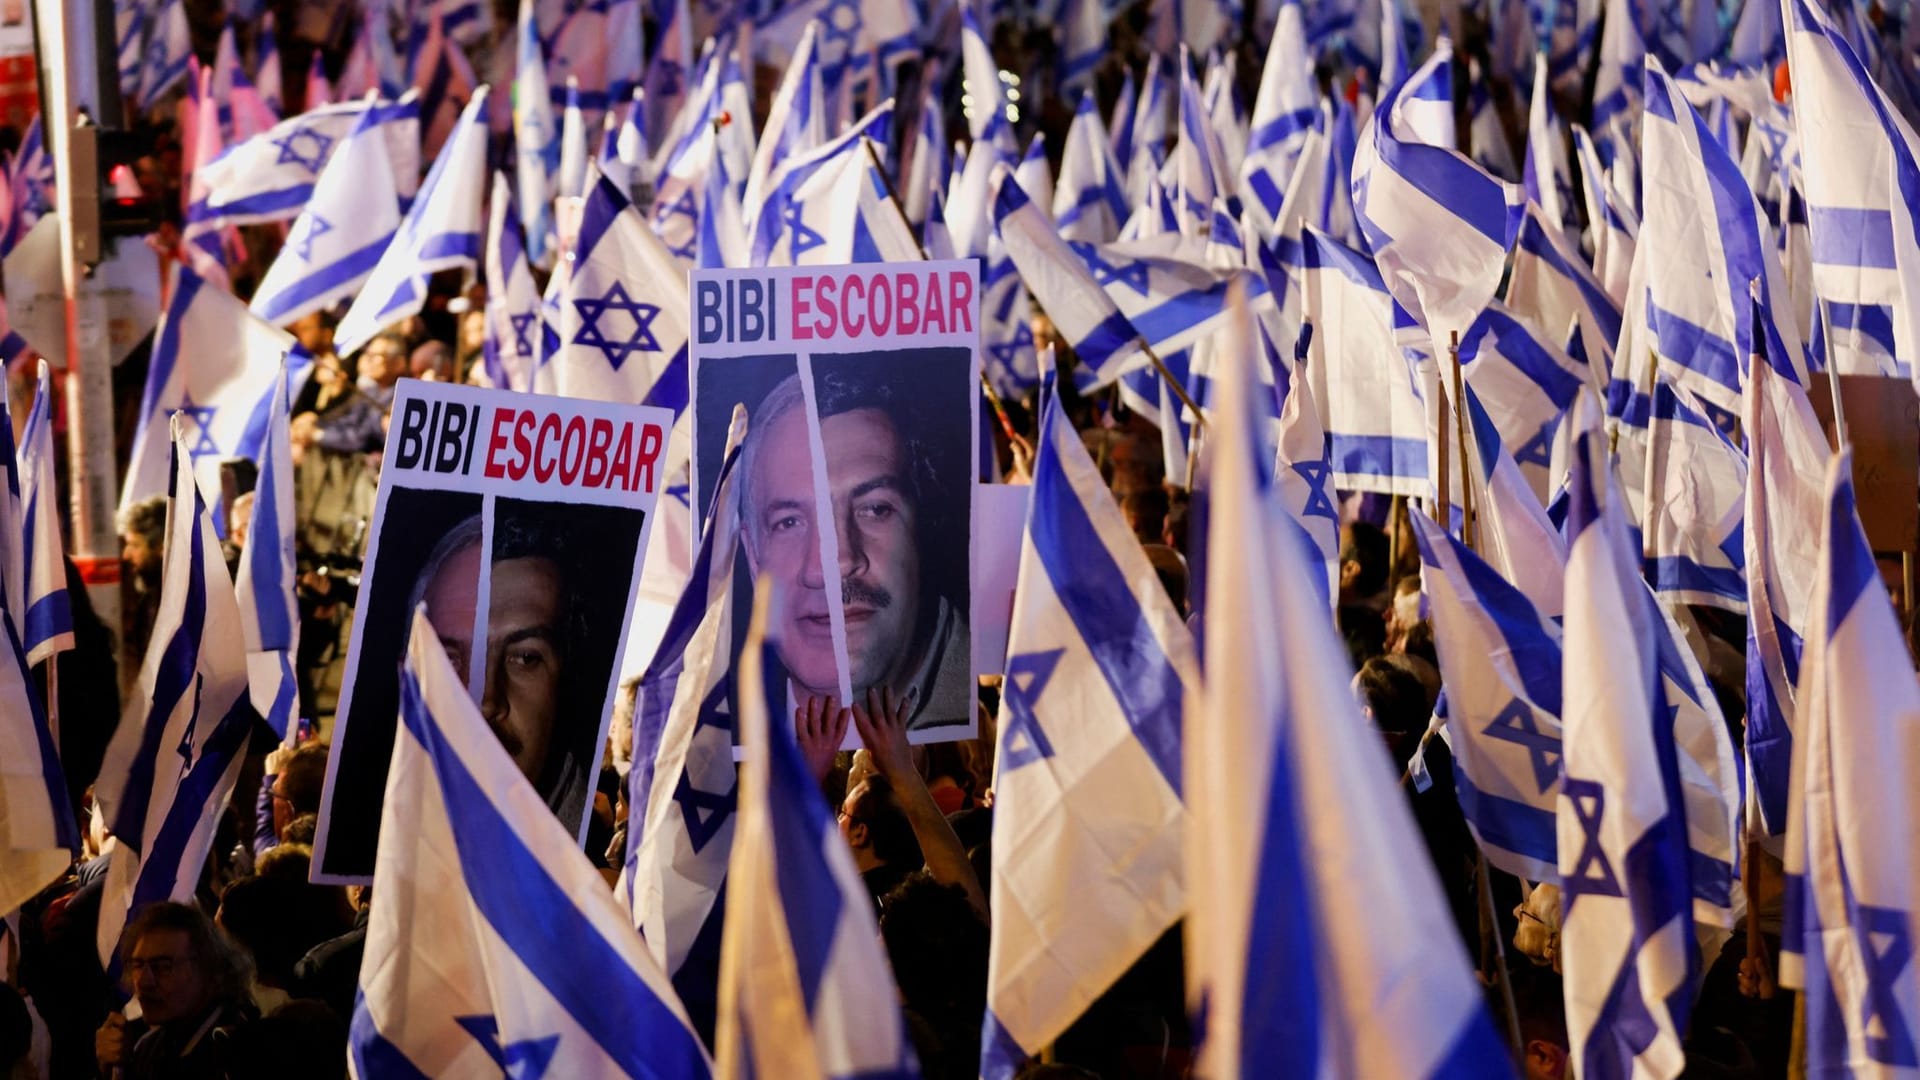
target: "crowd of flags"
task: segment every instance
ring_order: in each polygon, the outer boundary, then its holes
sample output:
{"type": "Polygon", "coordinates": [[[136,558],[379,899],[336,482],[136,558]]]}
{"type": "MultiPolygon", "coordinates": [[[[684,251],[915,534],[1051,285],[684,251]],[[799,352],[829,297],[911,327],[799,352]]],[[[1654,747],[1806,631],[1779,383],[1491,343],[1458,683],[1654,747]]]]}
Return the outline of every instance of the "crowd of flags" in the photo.
{"type": "MultiPolygon", "coordinates": [[[[1098,0],[1027,4],[1058,36],[1054,70],[1020,82],[989,46],[1011,6],[818,0],[785,4],[523,0],[510,28],[469,0],[360,4],[346,65],[330,79],[316,56],[294,114],[269,14],[255,22],[249,59],[229,23],[203,66],[180,0],[121,0],[115,28],[122,89],[143,113],[179,95],[184,226],[121,500],[169,500],[160,619],[95,795],[110,834],[101,958],[139,904],[191,894],[255,716],[284,737],[296,709],[289,403],[313,363],[284,327],[346,304],[335,343],[344,358],[421,308],[436,273],[485,281],[483,377],[497,387],[663,405],[678,415],[668,479],[685,490],[689,268],[969,257],[982,265],[984,376],[1000,395],[1040,394],[1038,437],[998,730],[991,956],[981,1075],[1010,1077],[1182,918],[1202,1070],[1231,1077],[1280,1059],[1350,1075],[1502,1073],[1508,1060],[1376,738],[1353,702],[1336,631],[1341,491],[1407,502],[1446,690],[1435,730],[1453,747],[1460,809],[1489,865],[1561,889],[1567,1021],[1579,1074],[1677,1076],[1705,942],[1733,927],[1752,842],[1787,865],[1783,980],[1805,990],[1809,1069],[1914,1068],[1920,877],[1905,840],[1920,821],[1920,687],[1857,516],[1848,450],[1831,451],[1810,392],[1833,374],[1920,379],[1920,160],[1913,20],[1872,25],[1853,3],[1472,3],[1493,39],[1467,58],[1396,2],[1149,3],[1150,56],[1104,112],[1095,90],[1115,12],[1098,0]],[[1160,427],[1169,479],[1194,487],[1195,618],[1174,612],[1052,390],[1056,376],[1087,397],[1110,394],[1160,427]],[[1692,648],[1691,605],[1746,620],[1745,718],[1726,716],[1692,648]],[[220,559],[217,462],[241,455],[262,466],[237,588],[220,559]],[[237,226],[284,227],[285,243],[242,301],[237,226]],[[1059,145],[1017,136],[1046,86],[1075,106],[1059,145]],[[1240,99],[1232,42],[1247,25],[1264,60],[1250,108],[1240,99]],[[1057,372],[1032,332],[1040,310],[1075,358],[1057,372]],[[756,132],[755,64],[785,72],[756,132]],[[949,131],[948,72],[965,95],[964,123],[949,131]],[[467,48],[497,36],[491,68],[476,73],[467,48]]],[[[351,1059],[360,1076],[494,1064],[511,1073],[906,1075],[915,1069],[864,890],[763,678],[764,627],[730,664],[737,536],[730,456],[711,506],[666,509],[705,522],[698,545],[648,560],[641,590],[671,609],[635,709],[629,850],[613,898],[489,736],[422,621],[410,649],[351,1059]]],[[[63,870],[78,842],[50,713],[30,673],[74,641],[54,498],[52,389],[44,369],[22,441],[0,432],[0,784],[0,911],[16,907],[63,870]]],[[[50,209],[53,174],[36,122],[5,166],[3,250],[50,209]]]]}

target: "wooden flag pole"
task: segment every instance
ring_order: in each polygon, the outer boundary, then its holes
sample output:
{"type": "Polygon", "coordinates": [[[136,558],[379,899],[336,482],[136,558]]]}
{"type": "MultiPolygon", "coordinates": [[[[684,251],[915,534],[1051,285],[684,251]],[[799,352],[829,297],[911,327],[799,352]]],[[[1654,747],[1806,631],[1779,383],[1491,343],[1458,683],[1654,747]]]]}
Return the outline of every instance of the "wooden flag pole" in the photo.
{"type": "Polygon", "coordinates": [[[1469,550],[1477,553],[1476,530],[1471,484],[1468,477],[1471,458],[1468,449],[1468,422],[1465,407],[1462,366],[1459,357],[1458,330],[1451,332],[1448,350],[1452,369],[1451,374],[1455,414],[1455,426],[1461,476],[1462,540],[1469,550]]]}

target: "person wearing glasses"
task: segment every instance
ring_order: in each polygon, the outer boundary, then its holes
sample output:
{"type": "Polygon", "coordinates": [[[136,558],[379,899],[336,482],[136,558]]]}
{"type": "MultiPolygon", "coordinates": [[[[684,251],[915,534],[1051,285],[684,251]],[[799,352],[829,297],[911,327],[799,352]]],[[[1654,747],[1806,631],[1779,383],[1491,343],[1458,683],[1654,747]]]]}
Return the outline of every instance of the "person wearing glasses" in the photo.
{"type": "Polygon", "coordinates": [[[249,961],[196,907],[165,901],[142,910],[122,934],[119,955],[122,979],[140,1006],[140,1018],[130,1021],[121,1013],[111,1014],[96,1034],[95,1051],[102,1073],[132,1080],[165,1077],[214,1077],[227,1075],[230,1043],[236,1031],[253,1019],[248,993],[249,961]]]}

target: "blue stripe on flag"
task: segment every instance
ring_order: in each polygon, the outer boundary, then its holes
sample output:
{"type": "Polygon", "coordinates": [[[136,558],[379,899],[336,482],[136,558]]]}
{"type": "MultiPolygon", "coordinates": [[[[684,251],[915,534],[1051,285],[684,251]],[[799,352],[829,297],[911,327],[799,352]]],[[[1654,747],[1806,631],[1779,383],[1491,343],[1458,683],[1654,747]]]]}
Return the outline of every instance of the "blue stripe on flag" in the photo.
{"type": "Polygon", "coordinates": [[[1812,248],[1812,260],[1815,264],[1880,269],[1896,269],[1896,262],[1893,247],[1893,224],[1890,211],[1808,205],[1807,209],[1812,248]]]}
{"type": "Polygon", "coordinates": [[[1034,547],[1062,604],[1102,672],[1135,737],[1176,795],[1182,793],[1180,732],[1183,684],[1147,620],[1139,601],[1087,513],[1080,496],[1054,454],[1046,454],[1038,466],[1032,495],[1033,507],[1029,524],[1034,547]]]}
{"type": "Polygon", "coordinates": [[[402,669],[400,718],[433,763],[470,898],[492,929],[548,993],[613,1060],[634,1074],[693,1074],[705,1070],[700,1051],[679,1020],[638,973],[616,958],[619,954],[576,909],[576,905],[543,866],[440,733],[437,721],[429,712],[415,674],[402,669]],[[582,972],[579,958],[604,958],[589,972],[582,972]]]}
{"type": "Polygon", "coordinates": [[[1335,471],[1351,476],[1393,477],[1418,480],[1427,478],[1427,443],[1422,439],[1389,436],[1329,433],[1330,461],[1335,471]]]}
{"type": "Polygon", "coordinates": [[[1455,768],[1453,774],[1457,800],[1465,817],[1481,840],[1489,845],[1552,864],[1557,858],[1556,818],[1554,812],[1522,802],[1483,792],[1473,785],[1465,769],[1455,768]]]}
{"type": "Polygon", "coordinates": [[[1656,591],[1664,593],[1682,591],[1719,596],[1745,603],[1747,596],[1745,577],[1733,567],[1714,567],[1705,565],[1685,556],[1646,557],[1643,567],[1643,574],[1656,591]]]}
{"type": "Polygon", "coordinates": [[[199,749],[199,755],[176,788],[166,816],[148,851],[144,852],[128,910],[131,915],[151,903],[169,900],[182,871],[187,849],[201,829],[202,818],[208,813],[208,804],[229,767],[244,748],[251,730],[254,715],[244,690],[199,749]]]}
{"type": "Polygon", "coordinates": [[[371,272],[393,239],[389,234],[298,280],[292,287],[272,298],[273,303],[258,314],[269,322],[279,322],[283,314],[343,286],[371,272]]]}
{"type": "MultiPolygon", "coordinates": [[[[802,761],[790,726],[777,720],[769,724],[769,799],[777,886],[803,996],[810,1017],[816,1008],[834,943],[843,929],[843,898],[823,845],[843,843],[817,784],[802,761]]],[[[786,683],[773,641],[762,643],[764,688],[741,688],[742,693],[766,693],[770,710],[785,699],[786,683]]]]}
{"type": "Polygon", "coordinates": [[[1683,317],[1658,307],[1650,292],[1647,299],[1647,318],[1658,342],[1662,354],[1684,367],[1732,390],[1739,391],[1742,385],[1741,372],[1733,344],[1683,317]]]}

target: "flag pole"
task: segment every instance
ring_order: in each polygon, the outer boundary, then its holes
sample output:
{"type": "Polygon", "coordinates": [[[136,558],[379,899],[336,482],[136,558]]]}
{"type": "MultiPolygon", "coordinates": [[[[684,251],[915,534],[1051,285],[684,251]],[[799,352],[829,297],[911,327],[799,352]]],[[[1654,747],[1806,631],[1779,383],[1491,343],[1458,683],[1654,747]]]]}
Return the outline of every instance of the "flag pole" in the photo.
{"type": "Polygon", "coordinates": [[[1462,540],[1471,551],[1477,551],[1475,522],[1471,485],[1469,481],[1468,421],[1465,405],[1462,367],[1459,357],[1459,337],[1457,329],[1450,332],[1449,353],[1452,368],[1451,372],[1456,431],[1461,473],[1462,540]]]}
{"type": "Polygon", "coordinates": [[[1829,385],[1834,423],[1833,447],[1835,451],[1849,444],[1847,427],[1841,393],[1841,387],[1833,356],[1833,337],[1828,305],[1823,301],[1816,298],[1823,326],[1824,364],[1829,385]]]}
{"type": "Polygon", "coordinates": [[[1490,867],[1483,849],[1478,854],[1477,878],[1479,899],[1483,916],[1482,931],[1493,940],[1497,970],[1497,978],[1505,1011],[1508,1036],[1517,1059],[1522,1058],[1524,1052],[1517,1012],[1517,1007],[1508,969],[1504,942],[1494,910],[1489,876],[1490,867]]]}

